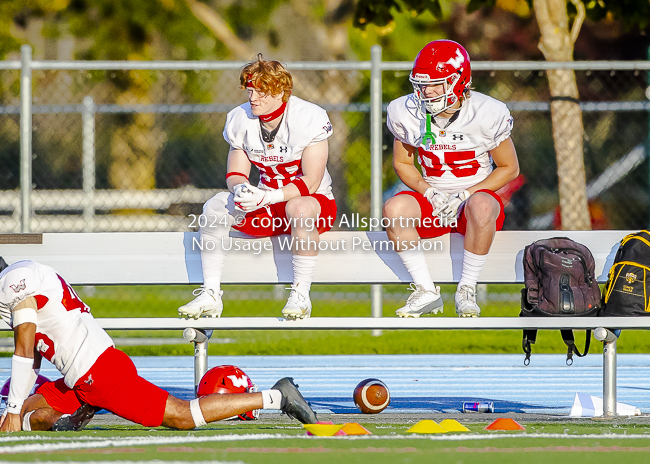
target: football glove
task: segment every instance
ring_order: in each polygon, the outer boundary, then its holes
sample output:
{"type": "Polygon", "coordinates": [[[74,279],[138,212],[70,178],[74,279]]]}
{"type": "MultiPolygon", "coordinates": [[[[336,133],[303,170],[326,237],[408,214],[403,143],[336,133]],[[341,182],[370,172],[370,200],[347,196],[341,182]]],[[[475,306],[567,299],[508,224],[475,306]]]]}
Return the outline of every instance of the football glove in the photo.
{"type": "Polygon", "coordinates": [[[435,211],[443,204],[444,204],[449,197],[449,194],[443,192],[433,187],[429,187],[425,192],[424,195],[429,202],[432,206],[434,211],[434,217],[435,215],[435,211]]]}
{"type": "Polygon", "coordinates": [[[249,197],[253,193],[248,187],[252,187],[250,183],[244,182],[233,187],[234,202],[236,209],[243,210],[240,205],[240,201],[245,198],[249,197]]]}
{"type": "Polygon", "coordinates": [[[456,218],[460,205],[469,198],[470,194],[469,190],[463,190],[463,191],[450,195],[444,203],[434,210],[433,216],[437,216],[441,219],[448,220],[448,221],[456,218]]]}
{"type": "Polygon", "coordinates": [[[236,206],[244,212],[251,212],[267,205],[284,201],[284,194],[281,189],[273,190],[262,190],[249,184],[244,184],[243,189],[237,189],[239,185],[234,188],[235,192],[234,201],[236,206]]]}

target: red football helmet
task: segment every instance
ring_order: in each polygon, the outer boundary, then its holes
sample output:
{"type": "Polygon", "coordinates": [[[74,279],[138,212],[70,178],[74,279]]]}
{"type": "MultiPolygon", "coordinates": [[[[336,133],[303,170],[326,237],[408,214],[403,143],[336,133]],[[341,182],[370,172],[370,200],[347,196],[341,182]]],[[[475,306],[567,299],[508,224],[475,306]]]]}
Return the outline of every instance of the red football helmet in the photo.
{"type": "MultiPolygon", "coordinates": [[[[9,395],[11,378],[8,378],[0,390],[0,411],[6,409],[8,397],[9,395]]],[[[31,395],[42,385],[50,381],[48,378],[42,375],[38,375],[33,388],[30,393],[31,395]]]]}
{"type": "Polygon", "coordinates": [[[446,40],[437,40],[428,44],[420,51],[415,60],[409,79],[413,85],[415,99],[423,113],[428,112],[434,115],[443,111],[455,104],[459,98],[469,91],[471,80],[470,58],[464,47],[454,41],[446,40]],[[443,85],[444,94],[430,97],[425,96],[424,88],[429,85],[443,85]]]}
{"type": "MultiPolygon", "coordinates": [[[[197,392],[198,397],[200,397],[215,393],[219,394],[232,393],[251,393],[257,391],[257,387],[251,380],[246,373],[237,367],[232,365],[221,365],[213,368],[207,371],[200,381],[197,392]]],[[[259,410],[253,410],[228,419],[255,420],[259,418],[259,410]]]]}

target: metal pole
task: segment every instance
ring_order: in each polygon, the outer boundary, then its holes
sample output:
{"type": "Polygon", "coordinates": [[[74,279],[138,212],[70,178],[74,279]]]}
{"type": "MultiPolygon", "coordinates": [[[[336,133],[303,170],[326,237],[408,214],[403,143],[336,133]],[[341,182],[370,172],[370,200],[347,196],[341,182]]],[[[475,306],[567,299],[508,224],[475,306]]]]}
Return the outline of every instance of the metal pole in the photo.
{"type": "Polygon", "coordinates": [[[616,404],[617,402],[617,383],[616,378],[617,372],[617,339],[620,331],[613,332],[604,328],[597,328],[594,332],[594,337],[603,342],[603,417],[617,417],[617,411],[616,404]]]}
{"type": "Polygon", "coordinates": [[[20,161],[21,214],[21,233],[29,233],[31,230],[31,223],[32,207],[31,203],[32,181],[32,69],[31,65],[32,61],[32,48],[28,45],[21,46],[21,85],[20,146],[21,150],[20,161]]]}
{"type": "Polygon", "coordinates": [[[83,143],[82,141],[83,150],[82,159],[83,189],[86,199],[85,199],[83,215],[85,224],[84,229],[87,232],[93,232],[94,228],[95,212],[94,202],[96,181],[95,174],[95,114],[96,108],[92,97],[88,96],[83,99],[82,122],[83,127],[82,131],[83,143]]]}
{"type": "Polygon", "coordinates": [[[187,341],[194,343],[194,367],[195,389],[195,393],[197,393],[199,384],[208,369],[208,342],[212,335],[213,331],[190,328],[186,328],[183,332],[183,338],[187,341]]]}
{"type": "Polygon", "coordinates": [[[617,374],[616,370],[617,348],[617,341],[615,337],[613,341],[605,341],[603,345],[603,413],[604,417],[616,417],[617,413],[616,405],[617,401],[617,374]]]}
{"type": "MultiPolygon", "coordinates": [[[[382,115],[383,111],[382,92],[382,71],[381,67],[382,55],[382,47],[374,44],[371,48],[370,106],[370,137],[371,197],[371,218],[375,218],[380,222],[382,217],[383,189],[382,156],[382,115]]],[[[371,289],[371,303],[372,317],[382,317],[383,298],[381,285],[372,284],[371,289]]],[[[382,332],[378,330],[372,330],[373,336],[380,336],[382,332]]],[[[371,231],[381,231],[381,226],[371,227],[371,231]]]]}

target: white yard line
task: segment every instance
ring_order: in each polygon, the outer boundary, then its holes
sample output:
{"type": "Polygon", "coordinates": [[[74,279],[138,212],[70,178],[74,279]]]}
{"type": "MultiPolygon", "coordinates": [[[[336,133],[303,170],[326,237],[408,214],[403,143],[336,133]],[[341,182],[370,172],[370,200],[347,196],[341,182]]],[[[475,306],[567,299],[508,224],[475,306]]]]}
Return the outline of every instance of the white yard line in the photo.
{"type": "MultiPolygon", "coordinates": [[[[156,437],[130,437],[110,439],[96,437],[79,437],[83,440],[78,442],[70,441],[54,443],[23,444],[0,447],[0,454],[41,453],[66,450],[159,445],[199,443],[255,441],[270,439],[317,439],[359,441],[395,440],[421,440],[458,442],[463,441],[484,441],[510,438],[577,439],[592,439],[596,440],[611,439],[621,440],[628,439],[650,439],[650,434],[617,434],[613,433],[576,435],[572,434],[514,433],[496,433],[494,434],[450,435],[396,435],[380,436],[376,435],[331,437],[312,437],[304,435],[268,434],[236,434],[212,436],[156,437]]],[[[37,436],[33,439],[46,439],[50,437],[37,436]]]]}

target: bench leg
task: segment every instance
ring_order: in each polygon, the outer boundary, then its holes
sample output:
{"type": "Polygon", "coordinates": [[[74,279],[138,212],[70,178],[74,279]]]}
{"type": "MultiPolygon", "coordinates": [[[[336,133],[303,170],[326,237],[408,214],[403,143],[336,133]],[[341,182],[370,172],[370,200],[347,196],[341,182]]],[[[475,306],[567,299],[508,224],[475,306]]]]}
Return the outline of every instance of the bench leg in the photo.
{"type": "Polygon", "coordinates": [[[183,338],[187,341],[194,343],[194,372],[195,394],[197,393],[199,384],[202,378],[208,370],[208,344],[213,332],[212,330],[205,330],[190,328],[186,328],[183,333],[183,338]]]}
{"type": "Polygon", "coordinates": [[[617,382],[616,378],[617,372],[617,334],[607,329],[599,328],[594,332],[595,338],[603,342],[603,417],[617,417],[617,412],[616,404],[617,402],[617,382]]]}

